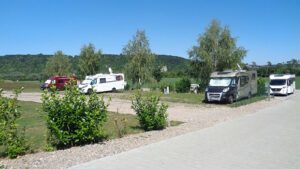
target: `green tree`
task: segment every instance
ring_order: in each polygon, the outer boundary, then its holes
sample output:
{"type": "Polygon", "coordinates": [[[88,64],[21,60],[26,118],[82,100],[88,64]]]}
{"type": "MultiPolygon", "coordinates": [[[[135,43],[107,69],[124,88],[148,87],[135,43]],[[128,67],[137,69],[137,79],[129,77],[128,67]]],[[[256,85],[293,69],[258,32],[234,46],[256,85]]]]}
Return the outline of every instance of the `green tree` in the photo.
{"type": "Polygon", "coordinates": [[[57,51],[54,55],[53,57],[49,57],[49,58],[46,65],[46,75],[50,76],[54,75],[58,75],[60,76],[65,75],[69,75],[71,72],[71,67],[70,58],[67,56],[61,51],[57,51]]]}
{"type": "Polygon", "coordinates": [[[90,43],[88,45],[84,45],[81,49],[81,52],[79,58],[79,71],[82,76],[91,75],[98,73],[99,70],[100,72],[100,59],[102,58],[102,54],[101,50],[96,51],[96,49],[94,45],[90,43]]]}
{"type": "Polygon", "coordinates": [[[149,80],[153,78],[152,75],[153,67],[154,65],[155,57],[152,53],[149,46],[149,42],[145,34],[145,31],[140,31],[138,30],[133,38],[133,40],[130,40],[127,45],[123,48],[123,55],[128,58],[128,62],[125,68],[126,70],[127,77],[132,80],[133,84],[137,84],[141,86],[144,83],[149,80]]]}
{"type": "Polygon", "coordinates": [[[200,35],[197,41],[197,45],[192,47],[192,48],[189,52],[189,56],[191,59],[191,65],[193,73],[192,74],[202,82],[205,84],[208,82],[209,76],[212,71],[222,71],[225,69],[233,69],[237,68],[237,64],[240,64],[242,60],[246,54],[246,50],[242,47],[236,47],[236,39],[231,36],[231,32],[227,26],[221,28],[220,22],[216,20],[213,20],[208,27],[203,35],[200,35]]]}

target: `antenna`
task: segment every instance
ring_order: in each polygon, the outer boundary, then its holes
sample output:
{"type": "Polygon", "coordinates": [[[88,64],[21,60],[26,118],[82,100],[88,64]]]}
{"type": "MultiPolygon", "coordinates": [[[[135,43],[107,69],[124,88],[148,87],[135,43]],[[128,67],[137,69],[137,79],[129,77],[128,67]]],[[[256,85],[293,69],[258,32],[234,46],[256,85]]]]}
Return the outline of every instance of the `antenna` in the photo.
{"type": "Polygon", "coordinates": [[[237,62],[237,65],[239,69],[240,72],[242,69],[241,67],[237,62]]]}
{"type": "Polygon", "coordinates": [[[113,74],[113,72],[110,66],[108,69],[110,74],[113,74]]]}

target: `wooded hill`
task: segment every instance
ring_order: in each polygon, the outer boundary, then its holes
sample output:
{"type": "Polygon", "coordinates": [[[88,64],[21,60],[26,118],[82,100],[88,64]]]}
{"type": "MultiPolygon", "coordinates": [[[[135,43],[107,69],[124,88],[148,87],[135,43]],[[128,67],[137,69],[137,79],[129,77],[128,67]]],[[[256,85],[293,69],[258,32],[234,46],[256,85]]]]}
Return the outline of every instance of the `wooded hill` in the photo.
{"type": "MultiPolygon", "coordinates": [[[[43,80],[49,77],[45,77],[45,68],[48,58],[53,56],[51,55],[47,55],[41,54],[33,55],[27,54],[29,55],[10,55],[0,56],[0,79],[15,80],[43,80]]],[[[183,58],[175,56],[165,55],[156,55],[156,66],[167,66],[168,71],[167,76],[176,76],[184,73],[184,71],[188,69],[189,61],[188,59],[183,58]]],[[[127,62],[127,58],[121,55],[103,54],[100,61],[101,65],[100,73],[104,73],[108,72],[108,67],[112,68],[114,72],[124,72],[124,67],[127,62]]],[[[71,60],[72,66],[72,71],[76,76],[77,72],[78,60],[78,56],[69,56],[71,60]]]]}

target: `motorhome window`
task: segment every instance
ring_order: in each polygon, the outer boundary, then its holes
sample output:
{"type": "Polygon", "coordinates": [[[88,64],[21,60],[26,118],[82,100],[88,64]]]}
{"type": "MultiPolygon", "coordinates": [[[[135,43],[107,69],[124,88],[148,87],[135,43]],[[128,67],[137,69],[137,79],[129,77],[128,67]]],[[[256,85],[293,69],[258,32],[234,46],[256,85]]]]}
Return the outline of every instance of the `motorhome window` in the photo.
{"type": "Polygon", "coordinates": [[[256,74],[254,73],[252,73],[252,80],[255,80],[256,78],[256,74]]]}
{"type": "Polygon", "coordinates": [[[64,80],[63,79],[59,79],[58,82],[59,83],[64,83],[64,80]]]}
{"type": "Polygon", "coordinates": [[[231,85],[236,85],[236,79],[234,77],[231,82],[231,85]]]}
{"type": "Polygon", "coordinates": [[[97,83],[97,79],[95,79],[91,81],[91,85],[93,85],[97,83]]]}
{"type": "Polygon", "coordinates": [[[240,86],[242,87],[246,85],[247,83],[248,85],[249,77],[245,76],[241,76],[240,79],[240,86]]]}
{"type": "Polygon", "coordinates": [[[52,84],[56,84],[56,80],[52,80],[51,82],[52,84]]]}
{"type": "Polygon", "coordinates": [[[293,83],[294,82],[293,79],[289,79],[288,82],[288,86],[291,86],[293,83]]]}
{"type": "Polygon", "coordinates": [[[106,83],[106,78],[100,78],[100,83],[106,83]]]}
{"type": "Polygon", "coordinates": [[[91,80],[84,80],[83,79],[82,84],[90,84],[91,82],[91,80]]]}
{"type": "Polygon", "coordinates": [[[274,86],[279,85],[279,86],[282,85],[286,85],[286,80],[281,80],[277,79],[279,80],[272,80],[270,81],[270,85],[274,86]]]}
{"type": "Polygon", "coordinates": [[[209,86],[229,86],[230,84],[232,79],[230,78],[212,78],[211,80],[210,78],[209,86]]]}
{"type": "Polygon", "coordinates": [[[119,81],[123,80],[123,77],[121,75],[117,75],[119,76],[116,76],[116,80],[119,81]]]}

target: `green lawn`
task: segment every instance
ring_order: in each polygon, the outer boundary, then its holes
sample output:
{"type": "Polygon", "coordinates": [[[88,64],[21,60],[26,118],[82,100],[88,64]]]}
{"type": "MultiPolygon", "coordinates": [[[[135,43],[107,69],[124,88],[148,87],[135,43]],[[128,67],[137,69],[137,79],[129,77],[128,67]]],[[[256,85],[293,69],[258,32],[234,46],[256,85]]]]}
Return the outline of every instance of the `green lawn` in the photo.
{"type": "Polygon", "coordinates": [[[296,89],[300,90],[300,77],[296,77],[296,89]]]}
{"type": "Polygon", "coordinates": [[[22,87],[24,87],[24,92],[41,92],[40,88],[40,84],[42,84],[38,81],[16,81],[4,80],[0,80],[0,88],[4,89],[5,90],[11,90],[18,89],[22,87]]]}
{"type": "MultiPolygon", "coordinates": [[[[197,104],[201,104],[204,99],[204,94],[202,93],[197,94],[191,93],[178,93],[172,92],[169,94],[163,94],[162,92],[156,91],[150,91],[148,92],[143,92],[141,93],[143,97],[154,96],[159,96],[161,97],[161,101],[173,102],[182,103],[197,104]]],[[[115,97],[128,100],[131,100],[133,96],[137,91],[138,90],[134,90],[132,91],[127,91],[120,93],[107,93],[108,96],[115,97]]]]}
{"type": "Polygon", "coordinates": [[[253,103],[259,101],[266,99],[267,99],[267,96],[254,96],[248,99],[245,99],[239,100],[229,105],[231,107],[238,107],[253,103]]]}
{"type": "MultiPolygon", "coordinates": [[[[21,118],[17,122],[20,129],[25,128],[25,136],[28,141],[30,148],[34,152],[45,150],[47,134],[46,121],[46,115],[43,111],[40,103],[20,101],[19,102],[21,114],[21,118]]],[[[127,134],[133,134],[143,132],[143,131],[139,126],[138,120],[135,115],[120,114],[109,112],[108,115],[108,120],[104,127],[108,135],[109,139],[111,139],[119,137],[118,130],[115,124],[115,121],[118,121],[119,126],[123,126],[122,120],[126,119],[127,134]]]]}
{"type": "MultiPolygon", "coordinates": [[[[47,145],[46,140],[47,136],[46,117],[46,113],[42,111],[42,106],[40,103],[21,101],[18,102],[20,108],[21,116],[17,123],[19,129],[25,129],[25,137],[27,140],[30,148],[30,152],[35,152],[44,151],[47,145]]],[[[122,136],[130,134],[134,134],[144,132],[140,127],[137,117],[138,116],[126,114],[120,114],[112,112],[108,112],[108,120],[104,126],[105,131],[108,136],[108,139],[118,138],[122,136]],[[124,134],[124,127],[126,132],[124,134]]],[[[181,122],[175,121],[171,121],[171,126],[176,126],[182,123],[181,122]]],[[[0,154],[4,154],[2,153],[0,147],[0,154]]]]}

